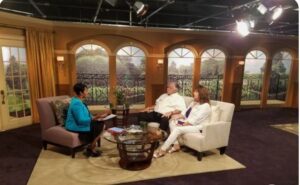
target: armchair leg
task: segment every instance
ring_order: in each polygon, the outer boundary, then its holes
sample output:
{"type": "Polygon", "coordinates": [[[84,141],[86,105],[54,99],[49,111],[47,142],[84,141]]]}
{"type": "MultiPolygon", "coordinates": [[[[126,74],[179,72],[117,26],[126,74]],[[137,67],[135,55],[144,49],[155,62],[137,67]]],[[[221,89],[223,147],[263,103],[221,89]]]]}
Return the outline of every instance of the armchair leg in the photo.
{"type": "Polygon", "coordinates": [[[101,147],[101,139],[100,137],[98,141],[97,139],[97,146],[100,147],[101,147]]]}
{"type": "Polygon", "coordinates": [[[198,161],[201,161],[203,156],[203,152],[199,152],[198,151],[197,156],[198,161]]]}
{"type": "Polygon", "coordinates": [[[42,142],[44,150],[47,150],[47,141],[44,141],[42,142]]]}
{"type": "Polygon", "coordinates": [[[76,152],[74,148],[72,148],[70,149],[72,158],[75,158],[75,154],[76,152]]]}
{"type": "Polygon", "coordinates": [[[226,147],[223,147],[219,148],[220,152],[221,156],[222,155],[225,153],[226,149],[226,147]]]}

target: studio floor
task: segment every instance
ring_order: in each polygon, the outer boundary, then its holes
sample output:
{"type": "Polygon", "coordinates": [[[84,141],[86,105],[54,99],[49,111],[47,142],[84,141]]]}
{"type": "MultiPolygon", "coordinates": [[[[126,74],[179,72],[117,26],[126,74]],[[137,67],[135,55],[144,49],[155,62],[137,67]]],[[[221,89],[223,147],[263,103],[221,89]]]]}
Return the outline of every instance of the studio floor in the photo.
{"type": "MultiPolygon", "coordinates": [[[[114,183],[145,184],[171,184],[175,185],[188,184],[197,184],[214,185],[218,184],[239,185],[269,184],[284,185],[294,185],[298,184],[298,121],[298,109],[276,108],[270,108],[266,109],[247,109],[235,112],[233,119],[228,149],[225,154],[242,165],[234,169],[206,171],[197,173],[172,176],[160,176],[146,180],[130,181],[120,181],[114,183]]],[[[21,185],[33,182],[31,177],[38,160],[39,156],[48,156],[43,153],[41,145],[39,124],[25,127],[0,133],[0,184],[7,185],[21,185]]],[[[221,159],[220,164],[214,163],[215,167],[224,166],[221,159]]],[[[42,184],[53,184],[54,181],[47,181],[42,184]]],[[[101,184],[101,182],[97,183],[93,182],[92,184],[101,184]]],[[[52,155],[64,155],[54,153],[52,155]]],[[[110,180],[110,184],[115,182],[110,180]]]]}

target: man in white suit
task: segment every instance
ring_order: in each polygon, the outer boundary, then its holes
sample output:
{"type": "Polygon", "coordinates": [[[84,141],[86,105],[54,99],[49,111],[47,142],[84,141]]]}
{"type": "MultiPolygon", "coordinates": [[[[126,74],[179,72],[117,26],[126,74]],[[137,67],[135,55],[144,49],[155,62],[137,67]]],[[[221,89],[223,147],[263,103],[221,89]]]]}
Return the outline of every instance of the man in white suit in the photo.
{"type": "Polygon", "coordinates": [[[183,97],[178,94],[179,86],[176,82],[169,82],[167,88],[167,92],[163,94],[156,100],[155,105],[146,108],[139,113],[138,117],[138,121],[157,122],[160,124],[160,128],[166,131],[169,129],[169,120],[171,116],[174,112],[176,109],[176,112],[183,112],[186,110],[186,106],[183,97]]]}

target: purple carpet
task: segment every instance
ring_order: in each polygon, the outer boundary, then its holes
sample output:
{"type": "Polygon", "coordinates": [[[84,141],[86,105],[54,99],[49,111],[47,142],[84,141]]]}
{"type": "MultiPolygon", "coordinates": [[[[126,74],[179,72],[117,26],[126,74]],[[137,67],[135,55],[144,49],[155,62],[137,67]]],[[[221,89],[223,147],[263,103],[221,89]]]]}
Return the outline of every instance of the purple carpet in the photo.
{"type": "MultiPolygon", "coordinates": [[[[183,184],[224,185],[267,185],[271,184],[278,185],[298,185],[298,136],[269,126],[273,124],[292,123],[298,123],[298,109],[278,108],[262,109],[249,109],[236,112],[233,119],[229,143],[226,153],[228,155],[246,166],[246,169],[242,169],[220,172],[205,173],[157,179],[137,182],[127,184],[139,184],[143,185],[158,184],[166,184],[179,185],[183,184]]],[[[0,133],[0,185],[25,185],[29,178],[38,156],[41,149],[40,130],[39,125],[34,125],[0,133]]]]}

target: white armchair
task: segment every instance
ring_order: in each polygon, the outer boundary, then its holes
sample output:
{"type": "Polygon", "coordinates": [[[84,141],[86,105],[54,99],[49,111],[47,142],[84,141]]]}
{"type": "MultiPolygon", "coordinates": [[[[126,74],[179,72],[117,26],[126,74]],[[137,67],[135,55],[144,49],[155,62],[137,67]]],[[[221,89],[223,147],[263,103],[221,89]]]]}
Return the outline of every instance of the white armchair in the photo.
{"type": "MultiPolygon", "coordinates": [[[[200,162],[204,151],[206,151],[218,148],[221,155],[225,153],[226,148],[228,145],[229,136],[231,124],[235,106],[231,103],[222,102],[218,101],[211,100],[212,112],[209,122],[205,123],[201,133],[189,133],[182,135],[179,141],[181,145],[184,145],[197,151],[198,153],[197,157],[200,162]]],[[[194,98],[188,97],[184,97],[187,107],[194,98]]]]}

